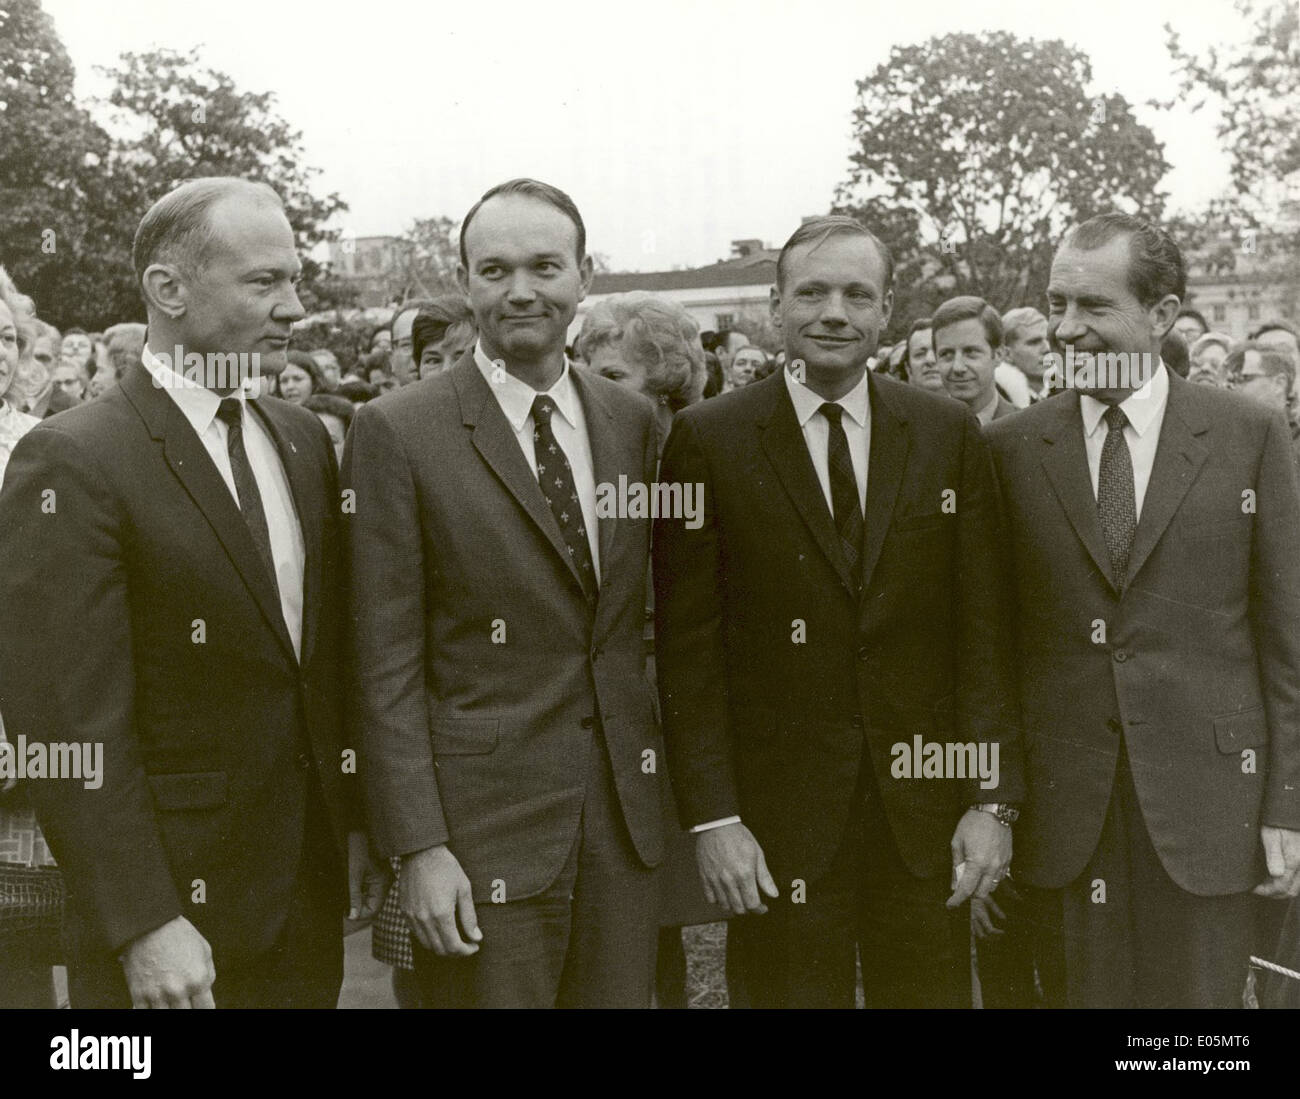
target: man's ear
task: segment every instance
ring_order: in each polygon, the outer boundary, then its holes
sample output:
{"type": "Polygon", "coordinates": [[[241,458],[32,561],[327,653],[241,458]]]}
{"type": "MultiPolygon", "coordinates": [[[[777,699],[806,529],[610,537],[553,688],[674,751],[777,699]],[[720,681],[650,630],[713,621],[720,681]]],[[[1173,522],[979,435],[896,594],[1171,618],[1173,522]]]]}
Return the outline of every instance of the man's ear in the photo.
{"type": "Polygon", "coordinates": [[[458,263],[455,276],[457,285],[460,290],[468,300],[469,294],[468,271],[463,263],[458,263]]]}
{"type": "Polygon", "coordinates": [[[882,321],[881,330],[887,329],[894,304],[894,292],[892,288],[886,292],[882,301],[882,321]]]}
{"type": "Polygon", "coordinates": [[[590,290],[591,285],[594,278],[594,264],[590,255],[585,255],[579,264],[580,286],[579,301],[584,300],[590,290]]]}
{"type": "Polygon", "coordinates": [[[774,284],[770,290],[769,301],[769,306],[770,316],[773,326],[778,330],[782,329],[781,302],[779,287],[774,284]]]}
{"type": "Polygon", "coordinates": [[[1173,326],[1177,318],[1182,303],[1176,295],[1168,294],[1151,308],[1149,314],[1153,335],[1158,339],[1163,340],[1173,326]]]}
{"type": "Polygon", "coordinates": [[[188,289],[179,271],[170,264],[153,264],[146,269],[142,281],[142,291],[147,305],[172,318],[178,318],[184,314],[188,301],[188,289]]]}

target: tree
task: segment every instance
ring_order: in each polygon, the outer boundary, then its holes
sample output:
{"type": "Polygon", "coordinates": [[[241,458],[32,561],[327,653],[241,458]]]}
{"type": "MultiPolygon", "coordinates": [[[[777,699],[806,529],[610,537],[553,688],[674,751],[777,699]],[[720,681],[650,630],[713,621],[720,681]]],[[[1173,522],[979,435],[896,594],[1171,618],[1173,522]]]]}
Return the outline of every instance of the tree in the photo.
{"type": "Polygon", "coordinates": [[[309,255],[314,246],[338,235],[325,227],[332,217],[348,208],[336,192],[320,197],[313,187],[320,170],[307,165],[301,134],[275,112],[274,93],[241,92],[228,75],[201,65],[198,50],[159,49],[144,53],[124,52],[115,68],[100,70],[116,82],[107,100],[119,137],[114,149],[114,171],[133,178],[140,196],[137,217],[155,200],[186,179],[215,175],[237,175],[269,184],[282,198],[303,262],[302,290],[308,306],[337,298],[341,288],[325,286],[325,272],[309,255]]]}
{"type": "Polygon", "coordinates": [[[895,250],[898,305],[890,329],[891,339],[936,298],[967,293],[982,296],[1000,310],[1024,303],[1041,304],[1055,246],[1067,225],[1115,207],[1158,217],[1165,197],[1157,186],[1169,167],[1152,132],[1135,121],[1128,103],[1121,95],[1091,96],[1086,89],[1093,76],[1087,56],[1062,42],[1022,39],[1004,31],[979,35],[951,34],[916,45],[894,47],[887,61],[858,85],[849,178],[836,192],[836,211],[851,213],[882,233],[895,250]]]}
{"type": "MultiPolygon", "coordinates": [[[[1212,47],[1203,56],[1184,49],[1176,29],[1166,23],[1167,48],[1179,68],[1181,98],[1191,100],[1191,111],[1199,111],[1212,99],[1222,110],[1216,133],[1230,153],[1233,187],[1239,195],[1248,196],[1264,180],[1282,180],[1300,170],[1300,128],[1295,109],[1300,100],[1300,13],[1294,0],[1279,0],[1261,8],[1249,0],[1237,0],[1238,13],[1253,23],[1251,35],[1221,51],[1212,47]]],[[[1169,110],[1178,101],[1154,104],[1169,110]]]]}
{"type": "Polygon", "coordinates": [[[61,328],[75,323],[91,329],[141,315],[130,264],[133,194],[130,182],[109,172],[110,138],[76,102],[73,91],[74,69],[52,22],[37,0],[6,0],[0,12],[0,200],[0,257],[21,290],[34,298],[40,316],[61,328]]]}

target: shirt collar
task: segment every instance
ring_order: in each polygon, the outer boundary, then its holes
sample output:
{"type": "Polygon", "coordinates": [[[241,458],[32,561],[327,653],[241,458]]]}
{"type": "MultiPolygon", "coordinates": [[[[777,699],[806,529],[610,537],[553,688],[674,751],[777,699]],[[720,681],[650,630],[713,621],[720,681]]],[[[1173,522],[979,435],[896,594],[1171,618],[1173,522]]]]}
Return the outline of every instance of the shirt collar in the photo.
{"type": "Polygon", "coordinates": [[[516,433],[522,431],[537,397],[545,394],[553,400],[559,413],[570,426],[576,427],[578,423],[578,399],[571,375],[570,364],[566,356],[561,376],[547,392],[541,393],[503,369],[498,370],[492,359],[488,358],[480,342],[476,342],[474,350],[475,363],[497,400],[508,421],[516,433]]]}
{"type": "MultiPolygon", "coordinates": [[[[1157,361],[1156,368],[1150,380],[1123,400],[1119,406],[1124,412],[1129,424],[1140,438],[1151,426],[1157,422],[1167,400],[1169,383],[1167,372],[1161,359],[1157,361]]],[[[1109,405],[1090,395],[1085,394],[1080,396],[1080,407],[1086,438],[1095,434],[1109,405]]]]}
{"type": "MultiPolygon", "coordinates": [[[[793,404],[797,420],[802,429],[826,401],[804,384],[796,380],[787,368],[783,373],[786,386],[793,404]]],[[[843,407],[846,413],[861,427],[866,427],[869,420],[869,383],[865,370],[858,384],[835,403],[843,407]]]]}
{"type": "Polygon", "coordinates": [[[995,389],[989,402],[976,413],[977,419],[981,425],[986,425],[992,421],[996,412],[999,400],[999,394],[995,389]]]}
{"type": "MultiPolygon", "coordinates": [[[[202,436],[213,423],[223,398],[174,370],[167,362],[161,359],[146,345],[142,353],[142,362],[153,378],[155,387],[164,390],[177,406],[198,435],[202,436]]],[[[243,387],[230,394],[245,404],[247,393],[243,387]]]]}

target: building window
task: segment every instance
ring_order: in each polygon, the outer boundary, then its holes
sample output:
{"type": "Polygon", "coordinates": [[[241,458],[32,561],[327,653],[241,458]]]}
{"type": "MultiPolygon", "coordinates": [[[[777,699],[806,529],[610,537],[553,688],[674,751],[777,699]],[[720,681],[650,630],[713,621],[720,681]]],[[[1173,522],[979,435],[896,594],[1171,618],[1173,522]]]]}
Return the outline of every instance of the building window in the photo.
{"type": "Polygon", "coordinates": [[[1226,321],[1226,305],[1220,304],[1213,305],[1213,320],[1217,323],[1221,323],[1226,321]]]}
{"type": "Polygon", "coordinates": [[[729,330],[733,328],[735,321],[735,315],[732,313],[720,313],[715,315],[715,329],[719,331],[729,330]]]}

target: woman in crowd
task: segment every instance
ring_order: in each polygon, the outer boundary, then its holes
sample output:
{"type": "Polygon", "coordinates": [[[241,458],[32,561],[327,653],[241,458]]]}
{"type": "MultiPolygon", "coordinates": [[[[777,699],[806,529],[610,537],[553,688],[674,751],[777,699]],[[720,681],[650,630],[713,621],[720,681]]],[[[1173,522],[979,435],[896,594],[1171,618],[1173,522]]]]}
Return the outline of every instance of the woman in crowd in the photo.
{"type": "Polygon", "coordinates": [[[702,398],[705,379],[704,353],[699,340],[699,328],[680,304],[645,293],[629,293],[601,300],[588,313],[577,342],[581,354],[591,370],[642,393],[655,403],[661,450],[675,412],[702,398]]]}
{"type": "Polygon", "coordinates": [[[450,367],[467,351],[472,349],[477,338],[477,331],[472,313],[463,295],[445,293],[419,311],[412,322],[412,352],[421,380],[450,367]]]}
{"type": "MultiPolygon", "coordinates": [[[[36,328],[29,301],[20,295],[4,269],[0,266],[0,486],[11,453],[20,438],[39,423],[39,419],[19,411],[8,395],[19,372],[20,364],[30,359],[36,328]]],[[[0,785],[0,860],[27,866],[45,866],[53,863],[35,820],[34,811],[25,804],[14,778],[2,778],[0,785]]],[[[0,957],[0,1008],[53,1007],[52,959],[16,959],[0,957]]],[[[5,744],[3,718],[0,714],[0,744],[5,744]]]]}
{"type": "Polygon", "coordinates": [[[323,391],[324,387],[319,367],[309,353],[298,351],[290,351],[287,355],[287,364],[278,377],[279,394],[284,400],[301,405],[316,392],[323,391]]]}
{"type": "Polygon", "coordinates": [[[343,397],[330,393],[314,393],[303,402],[303,407],[316,414],[329,433],[338,462],[342,462],[344,444],[355,410],[353,403],[343,397]]]}

